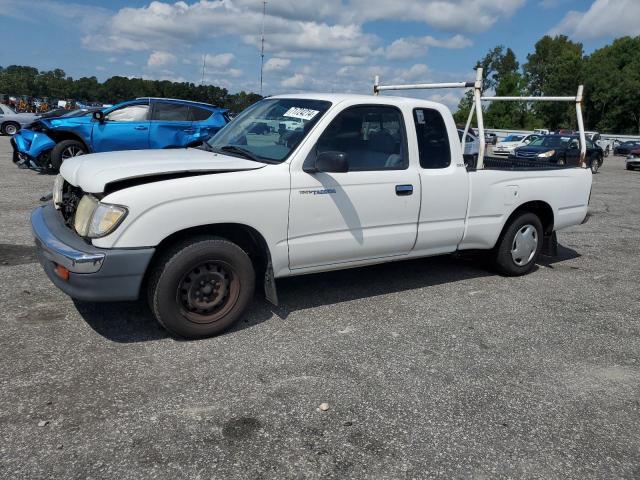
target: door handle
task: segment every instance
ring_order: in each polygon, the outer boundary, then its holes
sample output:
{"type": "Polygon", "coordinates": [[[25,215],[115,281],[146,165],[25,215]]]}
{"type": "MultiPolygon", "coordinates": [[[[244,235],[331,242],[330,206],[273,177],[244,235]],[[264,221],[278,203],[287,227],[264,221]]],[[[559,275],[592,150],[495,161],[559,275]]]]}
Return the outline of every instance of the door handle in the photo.
{"type": "Polygon", "coordinates": [[[396,193],[396,195],[401,196],[407,196],[412,195],[413,191],[413,185],[409,184],[405,184],[403,185],[396,185],[395,189],[396,193]]]}
{"type": "Polygon", "coordinates": [[[146,130],[149,128],[145,126],[137,126],[133,128],[136,130],[146,130]]]}

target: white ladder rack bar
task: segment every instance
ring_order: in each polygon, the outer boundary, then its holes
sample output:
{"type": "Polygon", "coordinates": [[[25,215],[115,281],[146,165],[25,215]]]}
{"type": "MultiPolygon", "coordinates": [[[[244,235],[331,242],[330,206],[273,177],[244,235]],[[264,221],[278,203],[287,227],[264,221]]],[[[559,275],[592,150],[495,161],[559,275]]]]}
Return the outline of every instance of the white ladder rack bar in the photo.
{"type": "Polygon", "coordinates": [[[484,165],[485,145],[486,147],[482,102],[506,101],[533,102],[575,102],[580,142],[580,165],[586,167],[586,140],[582,112],[583,86],[579,85],[576,97],[566,96],[530,96],[526,97],[508,96],[482,96],[483,82],[482,78],[483,68],[476,68],[476,82],[434,83],[395,85],[380,85],[379,76],[375,76],[373,89],[374,95],[378,95],[381,91],[397,90],[461,88],[474,88],[474,99],[465,128],[462,141],[462,149],[463,155],[466,142],[466,135],[470,128],[472,118],[475,113],[477,119],[480,148],[476,169],[482,169],[484,165]]]}

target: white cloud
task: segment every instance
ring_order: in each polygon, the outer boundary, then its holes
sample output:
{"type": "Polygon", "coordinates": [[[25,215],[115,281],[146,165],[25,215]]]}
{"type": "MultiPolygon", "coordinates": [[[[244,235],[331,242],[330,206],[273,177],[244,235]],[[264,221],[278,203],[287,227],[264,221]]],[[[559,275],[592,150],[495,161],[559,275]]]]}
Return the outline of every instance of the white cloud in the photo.
{"type": "Polygon", "coordinates": [[[635,36],[640,35],[640,0],[595,0],[587,12],[573,11],[568,12],[558,25],[551,29],[548,33],[552,35],[564,34],[577,39],[593,39],[605,37],[630,35],[635,36]]]}
{"type": "Polygon", "coordinates": [[[147,66],[151,68],[157,68],[166,66],[175,63],[176,59],[175,55],[165,51],[153,51],[149,57],[147,62],[147,66]]]}
{"type": "Polygon", "coordinates": [[[299,73],[297,73],[292,76],[284,79],[280,83],[280,85],[285,88],[299,89],[309,82],[307,82],[307,77],[299,73]]]}
{"type": "Polygon", "coordinates": [[[231,53],[223,53],[221,54],[211,55],[207,54],[205,58],[206,58],[206,67],[218,70],[229,66],[233,62],[235,55],[231,53]]]}
{"type": "Polygon", "coordinates": [[[290,65],[291,61],[290,59],[286,59],[274,57],[267,60],[264,65],[264,71],[265,73],[277,71],[281,71],[290,65]]]}
{"type": "Polygon", "coordinates": [[[387,20],[416,21],[423,22],[431,26],[445,30],[471,32],[482,32],[487,30],[502,18],[507,18],[524,5],[526,0],[392,0],[350,0],[349,5],[350,9],[346,15],[349,19],[362,22],[374,20],[387,20]]]}
{"type": "Polygon", "coordinates": [[[416,58],[426,55],[429,46],[434,47],[453,49],[465,48],[473,44],[471,40],[459,34],[446,39],[438,39],[431,36],[417,37],[409,37],[397,39],[388,46],[385,50],[385,57],[391,60],[402,60],[416,58]]]}

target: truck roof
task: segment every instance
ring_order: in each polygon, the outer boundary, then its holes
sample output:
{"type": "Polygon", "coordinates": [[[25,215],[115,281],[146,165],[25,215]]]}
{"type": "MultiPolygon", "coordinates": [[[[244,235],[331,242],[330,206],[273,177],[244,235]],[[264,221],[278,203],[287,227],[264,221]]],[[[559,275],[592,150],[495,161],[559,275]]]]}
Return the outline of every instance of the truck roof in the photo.
{"type": "Polygon", "coordinates": [[[429,107],[433,107],[438,106],[447,108],[444,104],[423,99],[397,96],[393,95],[368,95],[344,93],[302,93],[298,94],[291,94],[277,95],[269,98],[286,98],[297,99],[320,100],[329,101],[333,103],[338,103],[344,101],[358,101],[362,103],[395,105],[397,106],[406,105],[414,106],[418,101],[422,106],[429,107]]]}

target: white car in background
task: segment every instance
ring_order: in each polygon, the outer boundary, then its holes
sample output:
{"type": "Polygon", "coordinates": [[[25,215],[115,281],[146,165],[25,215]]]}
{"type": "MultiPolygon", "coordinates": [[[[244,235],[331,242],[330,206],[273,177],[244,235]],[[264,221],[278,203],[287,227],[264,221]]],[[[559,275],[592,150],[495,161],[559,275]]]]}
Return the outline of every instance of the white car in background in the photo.
{"type": "Polygon", "coordinates": [[[513,134],[509,135],[503,140],[496,144],[493,150],[493,155],[504,156],[508,156],[514,153],[515,149],[522,146],[527,145],[532,141],[542,136],[542,135],[533,133],[528,135],[518,134],[513,134]]]}

